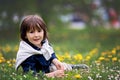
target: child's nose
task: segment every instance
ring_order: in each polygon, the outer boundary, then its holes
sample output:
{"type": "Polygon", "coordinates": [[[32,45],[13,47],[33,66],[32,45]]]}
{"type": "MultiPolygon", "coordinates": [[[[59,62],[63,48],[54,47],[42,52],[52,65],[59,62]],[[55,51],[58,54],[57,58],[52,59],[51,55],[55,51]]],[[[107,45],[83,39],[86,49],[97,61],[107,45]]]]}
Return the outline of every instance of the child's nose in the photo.
{"type": "Polygon", "coordinates": [[[38,36],[38,32],[35,32],[34,35],[37,36],[38,36]]]}

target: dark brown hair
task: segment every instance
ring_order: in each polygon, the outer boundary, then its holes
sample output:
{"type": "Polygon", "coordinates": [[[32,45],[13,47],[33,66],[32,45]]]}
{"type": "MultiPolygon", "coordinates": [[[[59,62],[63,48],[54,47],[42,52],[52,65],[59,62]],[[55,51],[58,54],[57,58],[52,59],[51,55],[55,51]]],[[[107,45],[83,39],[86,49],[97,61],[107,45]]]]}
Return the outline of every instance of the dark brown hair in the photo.
{"type": "Polygon", "coordinates": [[[43,41],[44,40],[47,38],[48,38],[47,35],[47,28],[45,23],[41,17],[37,15],[27,15],[29,16],[25,16],[22,21],[20,27],[20,36],[22,40],[27,41],[26,36],[26,32],[30,30],[35,30],[35,29],[39,30],[43,29],[44,33],[43,41]]]}

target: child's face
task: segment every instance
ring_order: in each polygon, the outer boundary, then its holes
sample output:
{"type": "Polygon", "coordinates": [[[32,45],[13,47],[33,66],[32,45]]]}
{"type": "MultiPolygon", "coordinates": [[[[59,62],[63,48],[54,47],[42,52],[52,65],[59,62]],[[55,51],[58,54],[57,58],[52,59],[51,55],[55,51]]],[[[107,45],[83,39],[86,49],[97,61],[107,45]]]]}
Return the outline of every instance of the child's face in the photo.
{"type": "Polygon", "coordinates": [[[40,44],[43,39],[44,35],[44,33],[43,29],[39,30],[35,29],[36,30],[31,30],[27,31],[26,36],[26,37],[29,41],[30,42],[38,47],[41,47],[41,44],[40,44]]]}

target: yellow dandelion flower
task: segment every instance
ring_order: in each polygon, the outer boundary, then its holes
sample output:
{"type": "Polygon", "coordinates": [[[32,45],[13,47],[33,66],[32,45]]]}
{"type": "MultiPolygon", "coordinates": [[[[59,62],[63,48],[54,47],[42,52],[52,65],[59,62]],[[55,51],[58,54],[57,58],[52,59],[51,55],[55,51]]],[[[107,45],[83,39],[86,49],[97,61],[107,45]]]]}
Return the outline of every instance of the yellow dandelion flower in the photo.
{"type": "Polygon", "coordinates": [[[10,67],[13,65],[11,63],[7,65],[10,67]]]}
{"type": "Polygon", "coordinates": [[[83,58],[84,57],[80,54],[77,54],[72,57],[76,60],[82,60],[83,58]]]}
{"type": "Polygon", "coordinates": [[[95,49],[91,50],[89,54],[92,56],[93,55],[97,53],[98,51],[98,49],[97,48],[93,48],[95,49]]]}
{"type": "Polygon", "coordinates": [[[6,47],[4,49],[5,52],[10,52],[11,51],[11,47],[8,45],[6,45],[6,47]]]}
{"type": "Polygon", "coordinates": [[[0,63],[2,63],[2,60],[0,58],[0,63]]]}
{"type": "Polygon", "coordinates": [[[96,64],[99,65],[100,65],[100,60],[95,61],[96,64]]]}
{"type": "Polygon", "coordinates": [[[75,61],[72,61],[71,64],[75,64],[75,61]]]}
{"type": "Polygon", "coordinates": [[[67,51],[64,56],[66,57],[64,58],[71,59],[71,57],[69,53],[67,51]]]}
{"type": "Polygon", "coordinates": [[[115,61],[117,61],[117,57],[113,57],[112,59],[113,63],[115,61]]]}
{"type": "Polygon", "coordinates": [[[112,54],[116,54],[116,49],[115,48],[112,50],[112,54]]]}
{"type": "Polygon", "coordinates": [[[108,53],[105,52],[102,52],[101,55],[104,56],[108,53]]]}
{"type": "Polygon", "coordinates": [[[89,61],[91,57],[90,56],[86,56],[85,60],[88,61],[89,61]]]}
{"type": "Polygon", "coordinates": [[[0,55],[0,63],[1,63],[5,62],[5,58],[3,56],[1,52],[0,55]]]}
{"type": "Polygon", "coordinates": [[[79,78],[83,77],[79,74],[74,75],[75,78],[79,78]]]}
{"type": "Polygon", "coordinates": [[[61,61],[65,60],[64,59],[64,56],[60,55],[57,55],[57,58],[61,61]]]}
{"type": "Polygon", "coordinates": [[[16,61],[16,59],[13,59],[12,62],[15,63],[16,61]]]}
{"type": "Polygon", "coordinates": [[[18,51],[18,47],[19,49],[18,45],[16,45],[13,50],[16,51],[18,51]]]}
{"type": "Polygon", "coordinates": [[[113,57],[111,56],[113,55],[108,55],[109,58],[113,57]]]}
{"type": "Polygon", "coordinates": [[[9,64],[10,62],[8,59],[7,63],[9,64]]]}
{"type": "Polygon", "coordinates": [[[0,59],[3,61],[1,62],[5,62],[5,58],[4,57],[0,57],[0,59]]]}
{"type": "Polygon", "coordinates": [[[105,61],[110,61],[110,59],[109,58],[105,58],[105,61]]]}
{"type": "Polygon", "coordinates": [[[100,58],[99,56],[99,60],[102,61],[105,59],[105,58],[101,56],[100,58]]]}

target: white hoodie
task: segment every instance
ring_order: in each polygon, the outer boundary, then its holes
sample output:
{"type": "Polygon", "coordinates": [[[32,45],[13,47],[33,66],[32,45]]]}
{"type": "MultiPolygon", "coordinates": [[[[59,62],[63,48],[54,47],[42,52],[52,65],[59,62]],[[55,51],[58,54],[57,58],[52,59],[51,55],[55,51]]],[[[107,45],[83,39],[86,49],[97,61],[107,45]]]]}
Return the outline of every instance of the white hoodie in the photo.
{"type": "Polygon", "coordinates": [[[24,41],[21,41],[19,47],[19,51],[18,49],[16,61],[15,68],[17,70],[21,63],[27,59],[29,57],[36,54],[41,54],[46,58],[44,59],[49,60],[51,58],[51,54],[54,53],[53,48],[49,45],[48,40],[45,40],[45,42],[42,47],[41,50],[37,51],[39,50],[36,50],[29,45],[29,44],[24,41]]]}

